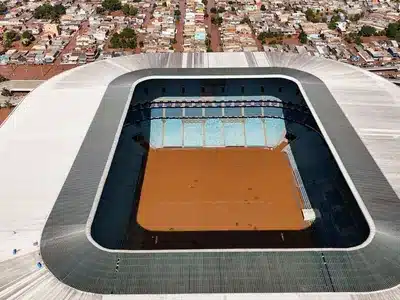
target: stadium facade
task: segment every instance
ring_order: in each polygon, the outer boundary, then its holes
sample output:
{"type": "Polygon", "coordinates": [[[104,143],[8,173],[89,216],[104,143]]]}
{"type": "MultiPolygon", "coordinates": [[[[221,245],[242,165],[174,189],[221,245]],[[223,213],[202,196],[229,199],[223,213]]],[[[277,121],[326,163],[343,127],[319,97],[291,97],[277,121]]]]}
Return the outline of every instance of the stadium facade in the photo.
{"type": "Polygon", "coordinates": [[[145,295],[182,294],[202,294],[205,299],[209,296],[234,298],[236,293],[257,293],[257,297],[294,297],[298,299],[313,299],[319,296],[325,299],[398,299],[400,279],[400,185],[399,176],[400,94],[396,86],[378,76],[342,63],[305,56],[271,53],[220,53],[194,54],[177,54],[138,55],[97,62],[61,74],[48,81],[32,92],[0,130],[0,146],[3,160],[1,213],[0,224],[6,231],[2,237],[9,249],[22,249],[16,257],[5,256],[0,263],[7,272],[1,276],[0,296],[48,299],[75,297],[111,298],[118,294],[145,295]],[[369,236],[362,244],[348,248],[276,249],[249,249],[174,251],[145,251],[111,250],[101,246],[91,237],[91,226],[136,85],[145,80],[162,78],[174,79],[241,78],[281,78],[294,82],[302,94],[358,204],[369,227],[369,236]],[[32,272],[32,261],[42,259],[47,268],[32,272]],[[41,238],[39,250],[26,245],[41,238]]]}

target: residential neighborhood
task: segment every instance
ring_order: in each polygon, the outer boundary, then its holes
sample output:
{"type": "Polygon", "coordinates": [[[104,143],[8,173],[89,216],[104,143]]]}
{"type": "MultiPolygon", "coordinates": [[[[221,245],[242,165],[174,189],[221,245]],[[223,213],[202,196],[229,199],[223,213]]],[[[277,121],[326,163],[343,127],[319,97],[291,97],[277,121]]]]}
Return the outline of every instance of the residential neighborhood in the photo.
{"type": "MultiPolygon", "coordinates": [[[[387,0],[348,1],[326,0],[312,1],[296,0],[291,1],[279,0],[266,1],[260,0],[121,0],[87,1],[69,0],[50,1],[11,0],[0,3],[0,74],[8,79],[46,79],[71,68],[103,59],[131,54],[173,52],[252,52],[256,51],[277,52],[288,52],[333,59],[363,67],[397,65],[399,58],[400,24],[400,6],[398,2],[387,0]]],[[[391,77],[396,79],[397,73],[389,72],[391,77]]]]}

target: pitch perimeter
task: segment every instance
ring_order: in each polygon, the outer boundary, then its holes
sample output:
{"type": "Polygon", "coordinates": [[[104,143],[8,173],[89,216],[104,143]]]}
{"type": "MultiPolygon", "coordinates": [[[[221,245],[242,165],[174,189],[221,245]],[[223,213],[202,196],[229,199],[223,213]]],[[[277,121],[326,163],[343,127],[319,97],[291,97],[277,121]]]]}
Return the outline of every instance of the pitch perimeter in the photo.
{"type": "Polygon", "coordinates": [[[278,150],[271,150],[260,148],[239,148],[199,148],[193,149],[171,148],[151,149],[149,152],[138,209],[137,222],[145,229],[151,231],[214,231],[285,230],[302,230],[310,225],[304,221],[301,211],[302,205],[300,192],[296,186],[290,165],[285,153],[278,150]]]}

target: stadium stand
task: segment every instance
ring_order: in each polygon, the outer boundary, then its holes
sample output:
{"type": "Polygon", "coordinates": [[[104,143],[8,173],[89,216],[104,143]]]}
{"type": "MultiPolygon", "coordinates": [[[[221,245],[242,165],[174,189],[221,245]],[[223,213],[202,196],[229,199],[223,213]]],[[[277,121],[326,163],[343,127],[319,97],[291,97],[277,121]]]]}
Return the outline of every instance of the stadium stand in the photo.
{"type": "Polygon", "coordinates": [[[245,126],[246,146],[252,147],[250,146],[265,146],[266,144],[266,138],[264,122],[259,118],[250,119],[245,119],[245,126]]]}

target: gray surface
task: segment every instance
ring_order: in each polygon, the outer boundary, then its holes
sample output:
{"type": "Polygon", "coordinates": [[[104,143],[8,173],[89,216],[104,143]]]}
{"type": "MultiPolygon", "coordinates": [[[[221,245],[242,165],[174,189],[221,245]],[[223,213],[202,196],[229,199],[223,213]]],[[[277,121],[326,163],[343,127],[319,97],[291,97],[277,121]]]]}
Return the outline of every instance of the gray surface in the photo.
{"type": "Polygon", "coordinates": [[[200,293],[273,292],[356,292],[380,290],[390,288],[400,283],[400,201],[324,84],[314,76],[297,70],[282,68],[197,69],[172,69],[150,69],[128,73],[117,78],[109,85],[76,159],[46,224],[42,237],[41,251],[45,264],[58,279],[71,286],[80,290],[98,293],[200,293]],[[114,141],[119,136],[118,127],[121,119],[126,118],[123,114],[132,83],[140,78],[151,75],[242,75],[285,74],[299,80],[333,143],[368,210],[376,226],[376,233],[371,243],[362,249],[347,252],[339,251],[257,252],[244,252],[152,253],[109,253],[95,247],[86,236],[86,225],[105,166],[114,141]],[[119,270],[115,270],[119,258],[119,270]]]}

